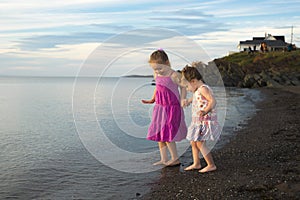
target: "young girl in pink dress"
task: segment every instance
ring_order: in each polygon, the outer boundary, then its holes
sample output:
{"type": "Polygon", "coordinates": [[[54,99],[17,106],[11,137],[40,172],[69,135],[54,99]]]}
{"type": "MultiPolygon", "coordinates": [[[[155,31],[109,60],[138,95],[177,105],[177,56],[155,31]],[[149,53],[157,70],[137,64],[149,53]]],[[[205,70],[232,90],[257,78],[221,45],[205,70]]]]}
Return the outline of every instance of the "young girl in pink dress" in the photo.
{"type": "Polygon", "coordinates": [[[206,140],[217,140],[220,135],[220,128],[217,119],[216,108],[215,110],[216,102],[213,93],[210,87],[205,84],[200,73],[197,68],[193,67],[186,66],[182,71],[182,79],[183,85],[186,85],[189,91],[193,92],[193,98],[185,101],[185,105],[192,103],[192,120],[188,130],[187,136],[187,140],[189,140],[192,147],[193,164],[184,169],[189,170],[202,169],[199,172],[203,173],[216,170],[217,168],[213,160],[212,154],[206,145],[206,140]],[[199,152],[201,152],[207,164],[206,168],[201,169],[199,156],[199,152]]]}
{"type": "Polygon", "coordinates": [[[186,138],[187,128],[184,119],[184,112],[181,106],[181,102],[186,98],[186,91],[185,87],[181,87],[180,84],[181,75],[174,71],[171,67],[167,54],[162,50],[157,50],[152,53],[149,61],[150,65],[154,71],[154,76],[156,83],[156,87],[153,96],[151,100],[142,100],[143,103],[155,103],[152,119],[146,139],[158,142],[161,159],[153,165],[164,164],[162,165],[172,166],[180,164],[178,157],[177,150],[175,142],[180,141],[186,138]],[[171,158],[168,162],[167,147],[171,156],[171,158]],[[181,95],[179,94],[178,87],[181,89],[181,95]]]}

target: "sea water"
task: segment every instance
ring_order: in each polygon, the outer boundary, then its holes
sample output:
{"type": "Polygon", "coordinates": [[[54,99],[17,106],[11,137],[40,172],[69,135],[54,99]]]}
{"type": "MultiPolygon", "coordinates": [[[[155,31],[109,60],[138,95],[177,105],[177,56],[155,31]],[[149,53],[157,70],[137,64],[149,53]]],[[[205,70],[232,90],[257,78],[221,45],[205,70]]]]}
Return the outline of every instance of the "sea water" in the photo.
{"type": "MultiPolygon", "coordinates": [[[[159,159],[156,142],[145,140],[152,113],[153,105],[147,105],[140,103],[141,99],[151,99],[154,89],[151,78],[83,78],[27,77],[0,77],[0,170],[0,199],[133,199],[149,191],[149,184],[156,182],[162,174],[160,169],[153,169],[150,163],[159,159]]],[[[217,95],[222,93],[223,88],[214,88],[215,95],[223,104],[219,105],[220,119],[224,126],[221,139],[214,147],[219,149],[232,138],[232,133],[256,112],[255,104],[261,96],[257,90],[230,88],[226,88],[226,95],[217,95]]],[[[184,108],[187,124],[189,124],[191,107],[184,108]]],[[[182,145],[181,152],[186,150],[188,144],[185,140],[182,145]]]]}

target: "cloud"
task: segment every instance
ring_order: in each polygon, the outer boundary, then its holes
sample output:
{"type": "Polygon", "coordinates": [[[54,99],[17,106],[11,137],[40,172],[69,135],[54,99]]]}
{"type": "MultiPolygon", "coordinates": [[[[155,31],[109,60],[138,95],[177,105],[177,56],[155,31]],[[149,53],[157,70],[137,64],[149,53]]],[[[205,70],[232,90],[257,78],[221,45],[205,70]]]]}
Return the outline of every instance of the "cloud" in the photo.
{"type": "Polygon", "coordinates": [[[162,2],[157,0],[149,1],[144,0],[138,1],[104,0],[84,0],[64,1],[54,0],[50,3],[36,0],[20,1],[16,0],[8,1],[2,0],[0,4],[1,9],[0,18],[0,55],[2,64],[1,69],[11,68],[11,72],[27,68],[34,72],[33,67],[40,68],[40,72],[60,73],[67,72],[69,67],[71,74],[98,44],[105,43],[113,49],[138,46],[143,43],[147,46],[160,46],[160,42],[171,38],[174,36],[166,34],[159,37],[148,30],[156,30],[160,32],[160,28],[170,29],[191,38],[201,45],[212,58],[226,55],[229,50],[237,50],[236,46],[239,41],[249,39],[254,36],[261,36],[266,32],[277,35],[285,35],[287,39],[290,34],[290,26],[294,24],[294,41],[299,42],[299,29],[300,19],[299,15],[300,5],[297,0],[265,0],[261,1],[255,0],[251,2],[232,0],[207,0],[199,2],[195,0],[162,2]],[[122,32],[123,37],[116,37],[122,32]]]}
{"type": "Polygon", "coordinates": [[[238,1],[232,2],[229,4],[224,4],[223,6],[216,9],[211,9],[207,10],[207,13],[212,14],[216,17],[221,18],[230,18],[232,21],[232,18],[247,17],[255,17],[253,18],[258,17],[262,19],[270,17],[270,18],[274,19],[274,16],[277,16],[279,14],[284,16],[288,18],[290,16],[294,15],[298,15],[298,14],[300,7],[299,1],[296,5],[294,1],[290,0],[292,1],[264,1],[246,2],[248,1],[242,2],[238,1]]]}
{"type": "Polygon", "coordinates": [[[88,5],[93,5],[97,4],[98,5],[107,6],[124,3],[124,1],[120,0],[76,0],[68,1],[52,0],[50,4],[49,1],[43,0],[31,0],[23,1],[14,0],[10,1],[2,1],[0,2],[0,6],[1,8],[5,8],[5,10],[16,11],[26,12],[31,11],[49,10],[52,9],[66,7],[64,8],[73,7],[85,7],[88,5]]]}
{"type": "Polygon", "coordinates": [[[89,43],[99,43],[111,36],[112,36],[112,34],[106,33],[76,33],[78,34],[62,35],[49,35],[39,36],[21,39],[18,43],[18,48],[19,48],[26,51],[30,50],[32,51],[42,49],[50,48],[54,48],[60,45],[76,44],[89,43]]]}
{"type": "Polygon", "coordinates": [[[43,69],[41,67],[37,67],[23,66],[14,66],[16,67],[11,67],[10,70],[15,71],[21,71],[19,70],[23,71],[21,70],[29,71],[33,71],[31,70],[35,71],[39,71],[43,69]]]}
{"type": "Polygon", "coordinates": [[[44,75],[42,76],[60,75],[62,76],[71,75],[75,76],[79,68],[82,64],[85,59],[101,44],[99,43],[81,43],[83,44],[65,45],[58,45],[52,48],[41,49],[38,51],[28,51],[17,49],[12,49],[8,52],[1,52],[0,57],[1,61],[0,74],[13,75],[44,75]]]}

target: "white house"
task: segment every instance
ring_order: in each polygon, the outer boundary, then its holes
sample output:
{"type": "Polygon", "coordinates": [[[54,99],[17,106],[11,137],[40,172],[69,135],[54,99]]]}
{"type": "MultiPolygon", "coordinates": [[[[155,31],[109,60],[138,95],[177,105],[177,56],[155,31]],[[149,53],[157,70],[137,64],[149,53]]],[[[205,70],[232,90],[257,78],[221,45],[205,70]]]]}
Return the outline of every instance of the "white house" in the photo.
{"type": "Polygon", "coordinates": [[[254,51],[258,50],[265,51],[275,51],[284,50],[287,48],[288,44],[288,43],[285,42],[285,37],[283,36],[273,36],[270,34],[266,34],[265,37],[253,37],[253,39],[252,40],[240,41],[238,47],[239,50],[242,51],[250,51],[248,50],[254,51]]]}

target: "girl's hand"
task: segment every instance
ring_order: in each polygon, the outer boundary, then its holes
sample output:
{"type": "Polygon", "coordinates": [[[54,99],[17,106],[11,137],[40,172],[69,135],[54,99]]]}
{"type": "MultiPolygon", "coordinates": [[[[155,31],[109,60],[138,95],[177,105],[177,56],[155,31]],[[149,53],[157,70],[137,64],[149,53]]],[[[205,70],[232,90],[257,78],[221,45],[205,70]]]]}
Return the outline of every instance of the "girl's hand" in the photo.
{"type": "Polygon", "coordinates": [[[181,107],[186,107],[187,105],[187,100],[186,99],[182,99],[181,102],[181,107]]]}
{"type": "Polygon", "coordinates": [[[202,117],[206,115],[208,113],[203,110],[202,109],[199,113],[200,116],[202,117]]]}
{"type": "Polygon", "coordinates": [[[150,99],[152,100],[141,100],[142,103],[147,104],[153,104],[155,101],[155,99],[150,99]]]}
{"type": "Polygon", "coordinates": [[[181,101],[181,105],[182,107],[186,107],[190,105],[190,103],[188,99],[182,99],[181,101]]]}

